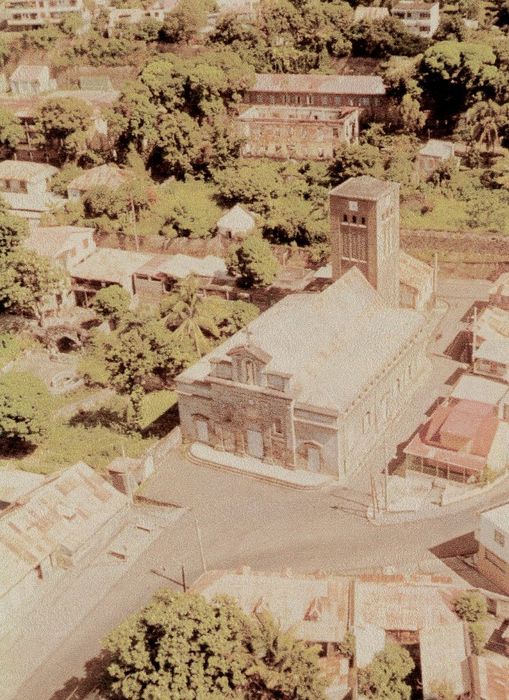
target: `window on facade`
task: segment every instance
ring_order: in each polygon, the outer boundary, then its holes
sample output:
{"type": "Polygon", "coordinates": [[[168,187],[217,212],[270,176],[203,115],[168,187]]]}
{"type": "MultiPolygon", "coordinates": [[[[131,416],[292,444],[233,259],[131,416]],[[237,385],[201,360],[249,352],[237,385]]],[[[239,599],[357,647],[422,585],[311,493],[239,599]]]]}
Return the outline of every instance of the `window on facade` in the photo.
{"type": "Polygon", "coordinates": [[[347,214],[344,214],[343,217],[343,222],[348,222],[348,218],[347,214]]]}
{"type": "Polygon", "coordinates": [[[254,364],[252,360],[246,360],[245,365],[245,375],[246,383],[250,384],[254,384],[255,382],[255,368],[254,364]]]}
{"type": "Polygon", "coordinates": [[[350,211],[358,211],[358,202],[356,201],[349,201],[348,203],[348,207],[350,211]]]}
{"type": "Polygon", "coordinates": [[[357,223],[357,217],[354,215],[352,218],[352,223],[355,224],[357,223]]]}
{"type": "Polygon", "coordinates": [[[273,432],[278,435],[282,435],[283,433],[283,426],[282,421],[280,418],[276,418],[273,423],[273,432]]]}
{"type": "Polygon", "coordinates": [[[505,546],[505,538],[504,534],[500,531],[499,530],[495,530],[494,535],[494,539],[496,543],[503,547],[505,546]]]}
{"type": "Polygon", "coordinates": [[[366,220],[365,217],[362,217],[361,220],[362,225],[365,225],[366,224],[366,220]]]}

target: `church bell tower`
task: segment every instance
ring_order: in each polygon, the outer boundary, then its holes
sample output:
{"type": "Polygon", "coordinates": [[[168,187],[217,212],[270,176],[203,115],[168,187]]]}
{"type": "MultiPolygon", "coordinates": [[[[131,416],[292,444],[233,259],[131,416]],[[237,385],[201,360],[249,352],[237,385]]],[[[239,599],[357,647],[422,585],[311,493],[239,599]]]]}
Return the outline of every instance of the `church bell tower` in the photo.
{"type": "Polygon", "coordinates": [[[349,179],[332,190],[330,194],[331,256],[333,280],[337,280],[341,275],[353,266],[357,267],[388,304],[395,307],[399,307],[399,287],[400,283],[399,262],[400,249],[399,236],[399,183],[384,181],[368,176],[362,176],[349,179]]]}

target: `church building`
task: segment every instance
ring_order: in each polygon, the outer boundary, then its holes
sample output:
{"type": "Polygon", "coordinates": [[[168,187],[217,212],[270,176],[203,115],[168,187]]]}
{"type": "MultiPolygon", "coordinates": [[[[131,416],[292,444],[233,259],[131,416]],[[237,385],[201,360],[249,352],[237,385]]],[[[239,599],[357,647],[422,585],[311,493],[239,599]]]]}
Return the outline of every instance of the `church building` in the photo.
{"type": "Polygon", "coordinates": [[[331,231],[333,283],[321,293],[295,294],[283,299],[176,378],[183,441],[205,443],[216,449],[252,457],[292,469],[298,468],[327,473],[340,480],[364,463],[390,424],[409,402],[427,365],[426,351],[428,324],[424,313],[399,306],[399,189],[397,184],[364,177],[350,179],[331,192],[331,231]]]}

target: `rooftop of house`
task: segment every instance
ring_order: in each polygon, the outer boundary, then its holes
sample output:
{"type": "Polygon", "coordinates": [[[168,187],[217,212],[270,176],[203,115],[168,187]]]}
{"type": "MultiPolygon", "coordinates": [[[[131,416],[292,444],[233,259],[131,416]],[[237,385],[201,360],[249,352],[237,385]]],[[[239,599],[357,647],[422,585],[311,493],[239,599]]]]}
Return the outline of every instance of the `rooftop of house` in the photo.
{"type": "Polygon", "coordinates": [[[482,511],[481,516],[483,519],[488,521],[497,528],[509,534],[509,502],[488,510],[482,511]]]}
{"type": "MultiPolygon", "coordinates": [[[[72,90],[56,90],[51,93],[51,97],[56,99],[70,97],[85,101],[96,111],[100,111],[101,108],[109,106],[115,102],[120,93],[115,90],[90,90],[74,89],[72,90]]],[[[11,112],[20,118],[27,119],[33,117],[38,107],[47,98],[42,95],[23,96],[10,94],[0,95],[0,106],[11,112]]]]}
{"type": "MultiPolygon", "coordinates": [[[[298,401],[339,412],[345,410],[365,386],[376,377],[407,343],[411,342],[424,325],[424,316],[412,310],[388,307],[382,299],[357,268],[352,268],[337,281],[319,294],[297,294],[288,296],[267,310],[249,325],[250,343],[259,348],[270,357],[265,370],[292,375],[292,393],[298,401]]],[[[246,333],[242,331],[233,336],[179,376],[180,381],[205,381],[211,370],[211,359],[229,361],[229,352],[245,345],[246,333]]]]}
{"type": "Polygon", "coordinates": [[[85,192],[93,188],[102,188],[115,189],[119,187],[127,181],[131,175],[130,171],[120,169],[118,166],[110,164],[103,164],[88,170],[71,180],[68,184],[68,190],[73,190],[85,192]]]}
{"type": "Polygon", "coordinates": [[[499,427],[496,405],[465,399],[451,399],[440,404],[433,412],[430,419],[416,434],[405,449],[405,453],[481,473],[484,468],[499,427]]]}
{"type": "Polygon", "coordinates": [[[358,112],[357,107],[324,108],[307,106],[263,105],[256,105],[248,109],[239,115],[238,119],[241,121],[294,121],[314,123],[319,122],[342,122],[347,116],[358,112]]]}
{"type": "Polygon", "coordinates": [[[440,4],[438,2],[430,3],[422,1],[414,0],[400,0],[393,6],[392,10],[428,10],[435,6],[440,4]]]}
{"type": "Polygon", "coordinates": [[[477,656],[473,658],[473,664],[477,671],[479,684],[480,696],[484,700],[509,700],[509,659],[500,656],[494,657],[477,656]]]}
{"type": "Polygon", "coordinates": [[[400,249],[400,282],[410,287],[420,290],[429,286],[430,279],[433,275],[433,268],[424,262],[410,255],[404,251],[400,249]]]}
{"type": "Polygon", "coordinates": [[[15,502],[28,493],[39,487],[46,479],[44,475],[28,472],[17,469],[10,470],[3,468],[0,472],[0,510],[2,510],[5,506],[15,502]]]}
{"type": "Polygon", "coordinates": [[[493,284],[489,291],[490,296],[493,295],[509,296],[509,271],[501,274],[493,284]]]}
{"type": "Polygon", "coordinates": [[[474,354],[475,359],[479,359],[503,365],[509,365],[509,338],[497,338],[483,341],[475,351],[474,354]]]}
{"type": "Polygon", "coordinates": [[[247,568],[237,571],[211,571],[202,575],[192,587],[209,600],[220,594],[226,594],[234,597],[246,614],[253,614],[269,611],[285,630],[291,628],[298,638],[313,642],[328,641],[342,642],[347,630],[349,609],[350,581],[347,577],[305,574],[255,572],[247,568]]]}
{"type": "Polygon", "coordinates": [[[85,463],[81,462],[58,473],[48,476],[39,487],[27,494],[0,513],[0,555],[2,563],[0,570],[0,597],[17,584],[44,559],[61,548],[72,554],[86,542],[110,519],[121,510],[127,507],[127,498],[115,489],[85,463]]]}
{"type": "Polygon", "coordinates": [[[30,82],[45,79],[49,73],[49,67],[46,65],[39,65],[19,64],[10,76],[10,80],[13,81],[30,82]]]}
{"type": "Polygon", "coordinates": [[[72,272],[73,277],[89,280],[93,280],[119,284],[121,285],[139,269],[154,257],[150,254],[139,252],[107,248],[97,248],[94,253],[85,260],[73,267],[72,272]]]}
{"type": "Polygon", "coordinates": [[[463,374],[455,385],[450,395],[453,399],[474,401],[494,405],[498,405],[507,394],[509,390],[507,384],[480,376],[471,374],[463,374]]]}
{"type": "Polygon", "coordinates": [[[236,204],[219,218],[216,224],[218,229],[226,229],[234,233],[244,233],[253,230],[256,225],[256,218],[251,212],[239,204],[236,204]]]}
{"type": "Polygon", "coordinates": [[[385,583],[356,581],[353,605],[356,626],[365,627],[373,626],[385,630],[401,630],[416,631],[454,623],[458,620],[453,608],[454,602],[460,591],[454,586],[437,586],[406,582],[385,583]]]}
{"type": "Polygon", "coordinates": [[[0,198],[4,200],[10,209],[15,212],[30,214],[38,214],[49,211],[54,208],[64,205],[66,201],[63,197],[57,196],[50,192],[36,193],[37,194],[26,193],[6,192],[0,191],[0,198]]]}
{"type": "Polygon", "coordinates": [[[389,16],[389,11],[387,7],[380,7],[359,5],[355,9],[354,17],[354,21],[371,21],[383,19],[389,16]]]}
{"type": "Polygon", "coordinates": [[[94,229],[90,228],[74,226],[56,226],[52,227],[38,227],[31,232],[27,239],[23,241],[23,245],[41,255],[51,258],[56,258],[64,252],[71,249],[78,243],[85,238],[89,238],[94,234],[94,229]]]}
{"type": "Polygon", "coordinates": [[[91,91],[108,92],[113,90],[112,82],[110,77],[106,75],[84,75],[79,78],[79,85],[81,90],[86,91],[91,91]]]}
{"type": "Polygon", "coordinates": [[[0,162],[0,179],[4,180],[33,181],[45,180],[58,173],[58,168],[44,163],[39,163],[30,161],[14,160],[4,160],[0,162]]]}
{"type": "Polygon", "coordinates": [[[454,143],[447,141],[434,139],[430,139],[419,151],[419,155],[428,156],[438,158],[447,159],[453,157],[455,153],[455,148],[454,143]]]}
{"type": "Polygon", "coordinates": [[[382,180],[366,175],[358,177],[352,177],[341,184],[332,189],[330,196],[339,196],[347,198],[354,198],[364,200],[377,200],[392,190],[397,186],[396,183],[382,180]]]}
{"type": "Polygon", "coordinates": [[[208,278],[223,277],[227,275],[227,270],[223,259],[215,256],[209,255],[203,258],[194,257],[182,254],[174,255],[157,255],[153,256],[136,271],[136,274],[141,275],[170,277],[176,279],[183,279],[191,275],[208,278]]]}
{"type": "Polygon", "coordinates": [[[255,83],[250,92],[287,92],[316,93],[346,95],[385,95],[385,89],[382,78],[375,75],[346,75],[292,74],[257,74],[255,83]]]}
{"type": "Polygon", "coordinates": [[[478,337],[489,340],[504,340],[509,341],[509,311],[496,307],[488,306],[477,317],[477,322],[475,326],[475,330],[478,337]]]}
{"type": "Polygon", "coordinates": [[[422,630],[419,637],[420,645],[420,659],[423,696],[427,698],[434,697],[434,686],[438,683],[448,683],[456,697],[463,696],[470,692],[471,686],[470,670],[468,659],[467,633],[463,622],[456,621],[448,624],[422,630]]]}

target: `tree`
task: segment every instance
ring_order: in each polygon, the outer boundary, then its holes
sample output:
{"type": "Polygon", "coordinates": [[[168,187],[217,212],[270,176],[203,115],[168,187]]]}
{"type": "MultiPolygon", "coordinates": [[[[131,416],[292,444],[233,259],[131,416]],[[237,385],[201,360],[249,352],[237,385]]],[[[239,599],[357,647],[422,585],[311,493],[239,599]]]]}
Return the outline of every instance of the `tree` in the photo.
{"type": "Polygon", "coordinates": [[[0,265],[2,259],[18,247],[22,241],[28,234],[28,224],[25,220],[0,209],[0,265]]]}
{"type": "Polygon", "coordinates": [[[1,441],[6,442],[6,446],[13,448],[39,444],[46,436],[51,415],[51,403],[48,390],[42,381],[29,373],[17,372],[0,373],[0,431],[1,441]]]}
{"type": "Polygon", "coordinates": [[[456,694],[453,687],[449,681],[436,681],[431,684],[431,691],[433,695],[433,700],[456,700],[456,694]]]}
{"type": "Polygon", "coordinates": [[[476,143],[485,147],[487,151],[493,152],[499,142],[499,129],[509,121],[507,109],[502,107],[492,100],[484,102],[479,102],[474,105],[467,111],[466,118],[467,123],[470,127],[472,137],[476,143]]]}
{"type": "Polygon", "coordinates": [[[94,309],[103,319],[111,321],[115,327],[128,311],[131,303],[131,298],[129,294],[124,288],[117,284],[113,284],[103,288],[96,295],[94,299],[94,309]]]}
{"type": "Polygon", "coordinates": [[[0,302],[4,307],[17,313],[33,315],[42,327],[48,306],[53,302],[57,303],[68,287],[68,274],[61,268],[56,266],[48,259],[32,251],[22,248],[17,248],[0,262],[0,302]]]}
{"type": "Polygon", "coordinates": [[[145,609],[124,621],[105,641],[104,646],[113,656],[104,678],[104,694],[113,700],[165,697],[182,700],[251,698],[255,700],[324,700],[324,681],[320,673],[316,648],[308,648],[304,642],[295,640],[289,632],[282,632],[267,613],[253,619],[244,613],[232,598],[218,597],[209,602],[198,594],[161,590],[145,609]]]}
{"type": "Polygon", "coordinates": [[[132,145],[146,162],[158,138],[157,122],[158,114],[158,106],[154,103],[150,90],[142,83],[138,81],[130,81],[125,84],[118,100],[107,117],[109,133],[115,145],[114,150],[118,160],[124,160],[132,145]]]}
{"type": "Polygon", "coordinates": [[[382,174],[383,170],[379,149],[367,143],[362,144],[341,144],[335,149],[334,160],[331,164],[329,170],[332,185],[339,184],[351,177],[356,177],[362,175],[369,174],[376,177],[382,174]]]}
{"type": "Polygon", "coordinates": [[[168,14],[166,18],[160,34],[162,40],[171,43],[188,43],[207,22],[207,4],[202,0],[181,0],[175,10],[168,14]]]}
{"type": "Polygon", "coordinates": [[[6,155],[9,156],[14,152],[17,146],[24,139],[24,131],[17,117],[10,111],[0,107],[0,145],[6,151],[6,155]]]}
{"type": "Polygon", "coordinates": [[[248,620],[232,600],[221,599],[208,603],[198,594],[185,594],[163,589],[145,609],[124,621],[105,641],[104,646],[112,655],[112,661],[108,668],[105,681],[107,697],[131,699],[165,697],[193,700],[200,697],[215,700],[238,697],[238,691],[246,682],[247,655],[243,642],[248,620]]]}
{"type": "Polygon", "coordinates": [[[384,650],[376,654],[372,662],[364,668],[359,670],[358,683],[360,693],[369,698],[375,698],[381,700],[409,700],[411,695],[411,688],[405,681],[415,665],[409,653],[405,648],[393,643],[388,643],[384,650]]]}
{"type": "Polygon", "coordinates": [[[208,313],[203,300],[199,295],[199,283],[194,277],[190,276],[177,284],[175,290],[166,298],[162,307],[162,314],[167,325],[174,330],[177,338],[183,338],[190,341],[195,352],[200,357],[211,349],[211,344],[207,335],[218,339],[221,333],[212,316],[208,313]]]}
{"type": "Polygon", "coordinates": [[[375,58],[385,58],[393,55],[404,56],[415,56],[423,51],[427,47],[428,41],[410,33],[396,17],[389,17],[372,21],[363,21],[355,23],[352,27],[350,33],[350,39],[352,43],[352,53],[356,56],[365,56],[375,58]]]}
{"type": "Polygon", "coordinates": [[[37,109],[35,117],[35,125],[40,143],[47,144],[56,148],[60,158],[63,162],[71,160],[75,161],[86,152],[87,133],[92,125],[92,109],[89,104],[79,99],[69,97],[48,99],[37,109]]]}
{"type": "Polygon", "coordinates": [[[202,301],[202,305],[203,313],[212,320],[213,324],[219,331],[221,338],[229,337],[237,332],[259,316],[259,310],[257,306],[251,303],[240,300],[228,300],[213,296],[207,296],[202,301]]]}
{"type": "Polygon", "coordinates": [[[476,591],[466,591],[457,598],[454,605],[455,610],[459,617],[467,622],[474,623],[485,619],[487,615],[487,605],[485,597],[480,593],[476,591]]]}
{"type": "Polygon", "coordinates": [[[253,625],[251,634],[248,639],[247,646],[251,661],[246,670],[247,681],[245,695],[252,700],[268,700],[275,698],[282,700],[322,700],[325,696],[326,682],[323,676],[317,672],[319,659],[317,646],[309,647],[304,641],[296,640],[291,633],[282,631],[280,627],[268,613],[257,615],[257,624],[253,625]]]}
{"type": "Polygon", "coordinates": [[[272,251],[270,244],[257,235],[250,235],[242,243],[231,248],[226,261],[228,269],[230,273],[238,276],[240,285],[245,287],[258,286],[269,286],[274,280],[278,271],[278,262],[272,251]]]}
{"type": "Polygon", "coordinates": [[[405,94],[403,97],[399,106],[399,115],[401,120],[401,124],[405,133],[419,133],[422,129],[426,121],[426,115],[421,110],[419,102],[409,94],[405,94]]]}

